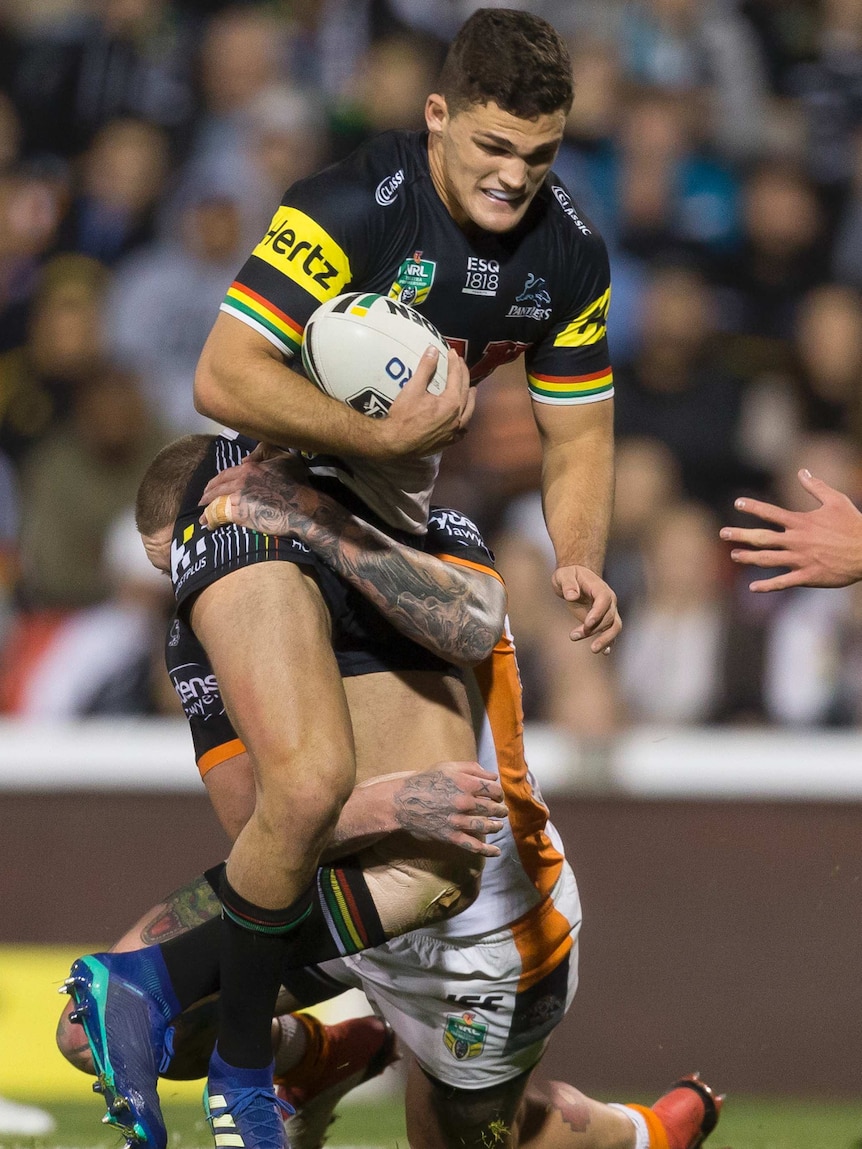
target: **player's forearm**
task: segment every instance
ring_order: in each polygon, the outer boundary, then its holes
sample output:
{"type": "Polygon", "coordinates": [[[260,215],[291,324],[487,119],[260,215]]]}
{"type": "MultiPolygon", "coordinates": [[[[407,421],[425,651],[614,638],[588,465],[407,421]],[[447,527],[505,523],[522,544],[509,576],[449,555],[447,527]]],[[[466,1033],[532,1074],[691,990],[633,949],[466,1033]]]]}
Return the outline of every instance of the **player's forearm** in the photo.
{"type": "Polygon", "coordinates": [[[340,812],[339,819],[321,858],[322,862],[329,862],[363,848],[400,829],[396,816],[394,796],[403,779],[411,772],[403,772],[376,778],[372,785],[360,785],[355,788],[340,812]]]}
{"type": "Polygon", "coordinates": [[[286,365],[277,350],[260,338],[248,338],[243,324],[220,315],[205,345],[195,374],[194,395],[196,410],[218,422],[257,439],[311,452],[360,455],[372,459],[391,457],[376,422],[327,396],[304,377],[286,365]]]}
{"type": "Polygon", "coordinates": [[[457,663],[470,665],[480,662],[491,653],[503,630],[506,606],[505,588],[492,576],[459,567],[402,544],[349,513],[334,500],[292,481],[282,488],[277,481],[251,474],[243,486],[239,511],[252,527],[273,535],[295,534],[311,548],[328,566],[371,601],[398,631],[444,658],[457,663]]]}
{"type": "Polygon", "coordinates": [[[543,458],[542,495],[546,525],[554,547],[558,566],[584,566],[598,573],[602,572],[613,501],[613,438],[599,426],[588,433],[573,440],[546,444],[543,458]]]}

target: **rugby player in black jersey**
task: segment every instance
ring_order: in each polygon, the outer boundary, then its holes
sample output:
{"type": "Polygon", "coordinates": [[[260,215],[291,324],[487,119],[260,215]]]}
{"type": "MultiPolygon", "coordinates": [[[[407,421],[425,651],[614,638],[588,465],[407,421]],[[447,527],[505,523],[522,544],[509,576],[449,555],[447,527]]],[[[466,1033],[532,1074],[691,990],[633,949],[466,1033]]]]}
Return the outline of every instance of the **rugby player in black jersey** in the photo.
{"type": "MultiPolygon", "coordinates": [[[[473,405],[469,385],[523,352],[544,454],[543,491],[546,522],[558,556],[553,589],[571,604],[577,621],[571,637],[588,639],[594,651],[608,650],[620,628],[615,597],[600,576],[612,492],[612,382],[605,332],[610,290],[606,252],[600,237],[550,171],[572,98],[571,64],[562,41],[548,24],[523,12],[481,9],[464,26],[451,47],[438,87],[426,104],[427,134],[391,133],[346,160],[289,190],[268,231],[230,288],[200,361],[194,390],[200,411],[253,437],[313,454],[308,469],[352,489],[391,529],[422,534],[436,471],[436,452],[463,433],[473,405]],[[290,366],[309,315],[320,302],[349,290],[382,292],[420,308],[451,343],[448,387],[436,398],[424,391],[435,363],[420,366],[385,420],[372,421],[324,396],[290,366]]],[[[209,540],[198,531],[193,511],[209,476],[200,473],[188,495],[193,510],[179,519],[172,554],[176,595],[215,668],[229,712],[251,755],[258,793],[254,812],[233,847],[222,883],[222,1022],[208,1086],[219,1122],[232,1122],[245,1147],[281,1145],[279,1117],[262,1099],[269,1070],[269,1024],[278,983],[281,938],[302,928],[313,871],[354,778],[352,731],[328,637],[328,616],[300,546],[265,554],[251,534],[225,527],[209,540]]],[[[458,701],[443,695],[435,701],[448,720],[435,759],[472,757],[456,719],[458,701]]],[[[404,740],[414,736],[415,709],[403,707],[404,740]]]]}

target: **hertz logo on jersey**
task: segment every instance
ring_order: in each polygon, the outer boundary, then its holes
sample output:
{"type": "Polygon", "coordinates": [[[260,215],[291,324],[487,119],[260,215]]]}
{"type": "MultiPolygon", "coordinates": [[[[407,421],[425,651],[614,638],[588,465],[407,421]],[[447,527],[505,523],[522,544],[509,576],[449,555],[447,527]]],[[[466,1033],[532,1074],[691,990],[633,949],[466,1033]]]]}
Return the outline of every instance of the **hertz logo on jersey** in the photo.
{"type": "Polygon", "coordinates": [[[588,346],[600,342],[606,335],[607,320],[611,290],[609,286],[602,296],[590,304],[561,331],[554,341],[554,346],[571,347],[588,346]]]}
{"type": "Polygon", "coordinates": [[[294,208],[280,207],[273,218],[270,229],[251,254],[263,260],[295,282],[321,303],[338,294],[351,277],[349,259],[339,245],[313,219],[294,208]]]}

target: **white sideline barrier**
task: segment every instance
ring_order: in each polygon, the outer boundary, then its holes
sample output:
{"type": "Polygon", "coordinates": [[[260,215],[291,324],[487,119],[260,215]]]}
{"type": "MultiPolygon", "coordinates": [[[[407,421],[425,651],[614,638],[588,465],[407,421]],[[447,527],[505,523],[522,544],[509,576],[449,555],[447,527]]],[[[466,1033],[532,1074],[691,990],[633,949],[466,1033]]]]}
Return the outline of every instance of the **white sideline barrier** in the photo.
{"type": "MultiPolygon", "coordinates": [[[[796,732],[783,730],[638,728],[605,743],[581,743],[552,728],[528,724],[525,739],[530,766],[546,793],[618,792],[645,797],[690,798],[761,798],[829,800],[862,800],[862,732],[796,732]]],[[[183,719],[93,719],[52,724],[0,719],[0,791],[122,790],[203,793],[202,784],[195,768],[190,735],[183,719]]]]}

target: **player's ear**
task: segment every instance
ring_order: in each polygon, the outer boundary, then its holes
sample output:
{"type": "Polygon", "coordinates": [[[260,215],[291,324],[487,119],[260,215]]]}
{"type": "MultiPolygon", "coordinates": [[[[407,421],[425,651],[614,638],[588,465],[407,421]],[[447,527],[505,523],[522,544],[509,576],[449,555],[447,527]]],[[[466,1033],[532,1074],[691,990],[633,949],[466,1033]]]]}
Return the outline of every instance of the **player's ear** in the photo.
{"type": "Polygon", "coordinates": [[[425,118],[428,131],[439,136],[444,131],[449,119],[448,107],[445,98],[438,93],[432,93],[427,98],[425,108],[425,118]]]}

